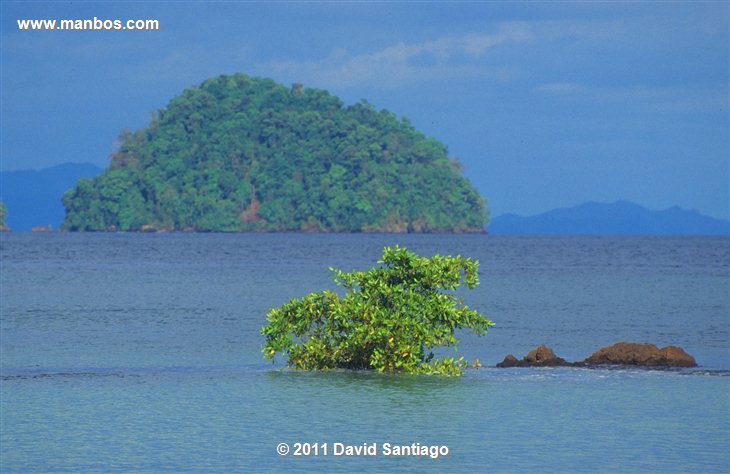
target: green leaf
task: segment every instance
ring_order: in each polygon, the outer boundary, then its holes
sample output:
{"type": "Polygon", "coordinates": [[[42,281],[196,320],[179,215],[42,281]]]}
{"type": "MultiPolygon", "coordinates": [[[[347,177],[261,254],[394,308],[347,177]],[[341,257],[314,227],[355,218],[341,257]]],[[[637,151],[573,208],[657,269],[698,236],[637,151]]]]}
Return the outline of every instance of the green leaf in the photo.
{"type": "Polygon", "coordinates": [[[273,309],[267,315],[268,324],[260,332],[267,340],[262,350],[266,359],[273,359],[276,353],[287,353],[287,363],[292,367],[305,370],[326,370],[335,368],[370,369],[382,372],[400,372],[460,376],[469,364],[462,357],[433,360],[433,353],[426,350],[442,346],[457,346],[459,342],[455,335],[456,329],[471,329],[480,337],[495,323],[463,304],[463,300],[443,291],[453,291],[464,282],[469,289],[477,286],[478,262],[460,256],[423,258],[397,246],[384,248],[381,266],[362,272],[347,273],[330,267],[337,283],[345,286],[347,290],[343,298],[330,291],[311,294],[301,299],[292,299],[282,307],[273,309]]]}

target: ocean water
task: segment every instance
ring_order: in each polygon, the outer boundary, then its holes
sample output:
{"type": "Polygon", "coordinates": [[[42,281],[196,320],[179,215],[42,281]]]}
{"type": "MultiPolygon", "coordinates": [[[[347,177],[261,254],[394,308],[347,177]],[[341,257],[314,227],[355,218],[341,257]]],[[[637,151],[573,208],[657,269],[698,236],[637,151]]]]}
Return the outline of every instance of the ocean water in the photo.
{"type": "Polygon", "coordinates": [[[0,472],[357,472],[373,470],[391,472],[730,472],[730,238],[554,237],[503,237],[480,235],[120,234],[3,234],[0,241],[0,472]],[[384,246],[399,244],[421,255],[458,254],[480,259],[480,287],[464,294],[467,303],[497,322],[484,338],[463,334],[459,354],[478,359],[487,367],[453,378],[339,371],[307,373],[287,370],[263,360],[259,333],[269,309],[311,292],[335,287],[326,268],[367,269],[379,259],[384,246]],[[508,352],[520,357],[539,344],[546,344],[567,360],[581,360],[599,348],[621,341],[680,345],[696,358],[700,368],[679,370],[603,369],[494,369],[508,352]],[[386,443],[397,446],[417,444],[436,456],[387,456],[386,443]],[[377,455],[337,456],[335,450],[347,445],[377,450],[377,455]],[[281,442],[290,446],[287,456],[276,453],[281,442]],[[294,456],[298,442],[309,456],[294,456]]]}

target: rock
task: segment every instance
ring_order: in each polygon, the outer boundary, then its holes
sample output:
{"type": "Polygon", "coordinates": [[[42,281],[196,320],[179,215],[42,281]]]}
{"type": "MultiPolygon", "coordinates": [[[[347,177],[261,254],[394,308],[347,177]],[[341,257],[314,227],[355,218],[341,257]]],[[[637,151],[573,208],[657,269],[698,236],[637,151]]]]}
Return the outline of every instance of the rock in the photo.
{"type": "Polygon", "coordinates": [[[508,354],[501,363],[496,364],[497,367],[503,368],[520,366],[520,361],[513,355],[512,354],[508,354]]]}
{"type": "Polygon", "coordinates": [[[529,353],[524,360],[531,363],[536,364],[542,364],[548,361],[558,359],[552,349],[543,345],[541,345],[529,353]]]}
{"type": "Polygon", "coordinates": [[[496,366],[500,368],[517,367],[543,367],[566,366],[572,366],[573,364],[564,360],[556,356],[553,350],[546,346],[542,345],[528,353],[528,355],[521,360],[516,359],[512,354],[507,355],[503,361],[496,366]]]}
{"type": "Polygon", "coordinates": [[[682,367],[698,367],[695,359],[680,347],[674,346],[666,346],[660,350],[670,363],[669,366],[682,367]]]}
{"type": "Polygon", "coordinates": [[[657,367],[697,367],[695,359],[681,348],[674,346],[668,346],[658,350],[656,345],[651,344],[629,343],[622,342],[600,349],[589,357],[582,363],[589,366],[600,365],[627,365],[657,367]]]}

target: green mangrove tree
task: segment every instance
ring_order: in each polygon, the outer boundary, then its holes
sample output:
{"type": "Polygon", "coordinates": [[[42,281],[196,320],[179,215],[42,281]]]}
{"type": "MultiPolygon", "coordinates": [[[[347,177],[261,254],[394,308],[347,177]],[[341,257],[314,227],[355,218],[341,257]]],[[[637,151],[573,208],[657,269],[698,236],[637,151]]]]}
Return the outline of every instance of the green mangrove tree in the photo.
{"type": "Polygon", "coordinates": [[[377,371],[453,375],[461,375],[468,363],[462,358],[446,357],[434,359],[433,349],[445,346],[456,346],[459,342],[455,334],[457,329],[468,328],[481,336],[493,325],[492,321],[464,304],[454,291],[463,283],[471,290],[478,285],[478,261],[463,257],[437,256],[430,258],[420,257],[403,248],[385,248],[379,268],[348,273],[330,268],[337,283],[346,289],[343,297],[332,291],[313,293],[301,299],[293,299],[281,307],[271,310],[267,316],[268,323],[260,332],[267,339],[262,353],[271,361],[277,353],[286,353],[289,366],[303,370],[352,369],[373,369],[377,371]]]}

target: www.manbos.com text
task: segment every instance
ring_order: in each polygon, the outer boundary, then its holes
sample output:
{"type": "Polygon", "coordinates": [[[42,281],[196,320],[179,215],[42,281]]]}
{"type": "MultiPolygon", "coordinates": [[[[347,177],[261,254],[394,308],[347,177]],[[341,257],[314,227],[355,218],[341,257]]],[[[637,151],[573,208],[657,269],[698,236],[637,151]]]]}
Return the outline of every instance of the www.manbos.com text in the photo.
{"type": "Polygon", "coordinates": [[[17,22],[19,30],[24,31],[149,31],[160,30],[160,21],[156,19],[131,19],[127,20],[115,19],[101,19],[93,16],[93,19],[18,19],[17,22]]]}

